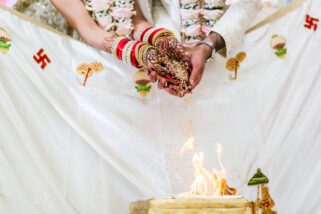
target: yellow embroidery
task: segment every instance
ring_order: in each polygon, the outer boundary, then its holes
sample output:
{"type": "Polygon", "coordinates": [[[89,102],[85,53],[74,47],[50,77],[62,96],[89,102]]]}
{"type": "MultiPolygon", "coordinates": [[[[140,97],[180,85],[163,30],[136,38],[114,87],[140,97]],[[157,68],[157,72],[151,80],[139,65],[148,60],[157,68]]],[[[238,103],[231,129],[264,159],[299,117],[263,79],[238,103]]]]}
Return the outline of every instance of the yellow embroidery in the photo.
{"type": "Polygon", "coordinates": [[[144,70],[138,70],[134,76],[133,77],[133,82],[134,82],[137,93],[144,97],[147,96],[151,89],[151,87],[149,77],[144,70]]]}
{"type": "Polygon", "coordinates": [[[273,35],[270,41],[270,44],[271,48],[275,50],[275,55],[280,58],[283,59],[286,57],[287,51],[286,44],[286,40],[283,36],[275,35],[277,34],[273,35]]]}
{"type": "Polygon", "coordinates": [[[93,62],[89,64],[83,63],[79,65],[78,66],[76,69],[77,73],[83,76],[84,76],[83,86],[85,86],[88,79],[90,77],[95,73],[96,73],[100,72],[104,70],[104,68],[102,64],[98,62],[93,62]]]}
{"type": "Polygon", "coordinates": [[[233,72],[228,75],[230,80],[236,80],[237,78],[237,73],[241,63],[242,62],[244,61],[246,57],[246,53],[244,52],[240,52],[233,58],[228,59],[226,63],[226,68],[229,72],[233,72]]]}
{"type": "Polygon", "coordinates": [[[9,37],[8,33],[2,28],[0,28],[0,52],[3,52],[1,53],[6,54],[10,48],[11,46],[11,39],[9,37]]]}

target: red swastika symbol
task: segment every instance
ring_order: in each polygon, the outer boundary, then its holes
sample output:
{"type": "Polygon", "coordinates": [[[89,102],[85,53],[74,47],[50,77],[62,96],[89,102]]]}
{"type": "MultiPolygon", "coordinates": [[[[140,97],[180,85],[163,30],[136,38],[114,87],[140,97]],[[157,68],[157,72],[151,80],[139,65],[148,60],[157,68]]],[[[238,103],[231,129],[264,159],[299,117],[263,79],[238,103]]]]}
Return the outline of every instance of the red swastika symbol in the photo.
{"type": "Polygon", "coordinates": [[[319,19],[311,17],[312,16],[306,15],[306,24],[303,26],[309,29],[313,28],[314,31],[316,31],[318,26],[319,20],[319,19]]]}
{"type": "Polygon", "coordinates": [[[43,49],[41,48],[37,53],[37,54],[33,56],[33,59],[39,64],[41,64],[41,68],[44,69],[46,69],[44,68],[48,65],[47,64],[51,63],[51,61],[47,55],[45,54],[43,49]]]}

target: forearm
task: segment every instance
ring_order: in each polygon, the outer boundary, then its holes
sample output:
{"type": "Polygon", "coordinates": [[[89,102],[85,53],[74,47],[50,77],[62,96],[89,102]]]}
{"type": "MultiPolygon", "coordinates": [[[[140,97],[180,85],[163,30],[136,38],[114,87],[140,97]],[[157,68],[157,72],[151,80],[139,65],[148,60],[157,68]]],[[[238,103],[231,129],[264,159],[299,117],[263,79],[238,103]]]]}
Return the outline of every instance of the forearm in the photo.
{"type": "Polygon", "coordinates": [[[109,48],[111,44],[110,42],[114,36],[112,33],[107,32],[99,27],[96,23],[92,18],[86,9],[82,1],[76,0],[52,0],[53,4],[57,9],[72,26],[74,28],[78,31],[81,36],[88,44],[105,51],[110,52],[109,48]]]}
{"type": "MultiPolygon", "coordinates": [[[[231,5],[221,19],[217,23],[211,31],[215,32],[218,38],[222,38],[227,49],[227,54],[234,51],[231,50],[237,49],[238,46],[242,44],[243,39],[245,32],[250,26],[255,16],[256,16],[263,6],[261,1],[249,0],[243,0],[235,3],[231,5]]],[[[212,39],[216,39],[212,32],[211,36],[212,39]]]]}

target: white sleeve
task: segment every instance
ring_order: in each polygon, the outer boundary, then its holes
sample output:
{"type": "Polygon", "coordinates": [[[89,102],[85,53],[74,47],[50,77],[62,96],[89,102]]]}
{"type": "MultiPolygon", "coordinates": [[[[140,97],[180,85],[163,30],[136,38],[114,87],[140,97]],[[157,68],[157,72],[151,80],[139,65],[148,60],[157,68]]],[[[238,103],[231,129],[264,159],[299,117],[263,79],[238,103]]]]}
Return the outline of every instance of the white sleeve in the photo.
{"type": "Polygon", "coordinates": [[[179,0],[160,0],[161,3],[172,20],[176,26],[180,28],[181,24],[180,12],[180,5],[179,0]]]}
{"type": "Polygon", "coordinates": [[[153,24],[152,11],[152,0],[138,0],[139,5],[144,16],[147,20],[149,22],[152,24],[153,24]]]}
{"type": "Polygon", "coordinates": [[[236,53],[237,48],[242,44],[245,32],[250,26],[254,18],[262,8],[264,4],[260,1],[250,0],[242,0],[235,3],[231,4],[221,19],[217,23],[214,27],[212,31],[218,33],[225,39],[226,53],[227,57],[232,56],[236,53]]]}

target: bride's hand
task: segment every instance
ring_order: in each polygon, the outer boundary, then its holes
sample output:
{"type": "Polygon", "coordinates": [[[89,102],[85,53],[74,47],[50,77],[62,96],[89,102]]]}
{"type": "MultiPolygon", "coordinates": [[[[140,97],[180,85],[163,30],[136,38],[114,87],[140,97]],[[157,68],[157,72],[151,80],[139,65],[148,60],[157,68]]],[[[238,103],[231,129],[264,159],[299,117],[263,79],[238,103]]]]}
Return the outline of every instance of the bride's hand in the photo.
{"type": "Polygon", "coordinates": [[[146,70],[148,73],[150,77],[151,82],[155,82],[158,81],[158,87],[161,89],[165,88],[166,86],[165,72],[165,68],[161,65],[161,61],[159,59],[159,52],[154,48],[149,48],[148,52],[147,53],[147,66],[146,70]]]}
{"type": "Polygon", "coordinates": [[[171,36],[166,36],[161,38],[160,38],[155,45],[161,57],[165,59],[169,59],[176,60],[182,62],[187,66],[190,66],[190,60],[187,53],[184,50],[182,45],[181,44],[175,37],[171,36]]]}
{"type": "MultiPolygon", "coordinates": [[[[181,63],[186,69],[190,69],[191,68],[191,64],[190,59],[188,55],[179,41],[173,36],[167,36],[159,39],[158,40],[156,44],[155,44],[159,52],[160,52],[161,58],[164,62],[165,65],[168,70],[174,70],[176,69],[172,66],[174,61],[181,63]]],[[[170,85],[170,87],[167,87],[163,89],[167,91],[167,92],[173,95],[183,97],[188,91],[182,92],[184,93],[179,93],[180,89],[177,85],[180,85],[178,81],[177,84],[170,85]]]]}
{"type": "Polygon", "coordinates": [[[167,69],[169,64],[171,63],[169,58],[167,57],[160,57],[160,54],[158,50],[154,48],[150,48],[147,53],[147,66],[146,70],[150,77],[150,81],[153,82],[157,82],[158,80],[158,87],[159,89],[163,89],[167,92],[175,96],[180,96],[177,90],[175,90],[174,91],[176,82],[172,81],[168,76],[168,74],[166,78],[166,69],[167,69]]]}

